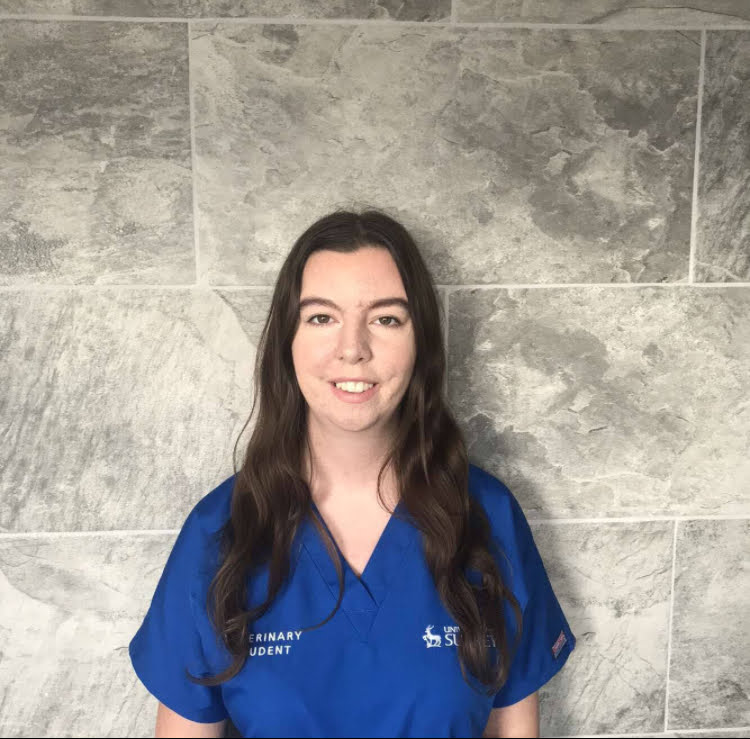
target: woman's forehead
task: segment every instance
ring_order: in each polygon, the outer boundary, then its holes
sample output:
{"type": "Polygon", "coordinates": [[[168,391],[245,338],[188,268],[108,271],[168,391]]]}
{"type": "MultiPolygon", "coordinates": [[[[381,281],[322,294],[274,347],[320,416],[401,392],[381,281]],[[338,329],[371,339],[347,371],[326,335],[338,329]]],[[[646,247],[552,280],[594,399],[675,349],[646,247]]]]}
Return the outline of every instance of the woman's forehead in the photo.
{"type": "Polygon", "coordinates": [[[366,247],[353,252],[337,252],[330,250],[321,250],[313,253],[306,262],[302,277],[302,298],[308,293],[335,300],[335,295],[339,295],[343,300],[348,293],[365,303],[378,298],[396,296],[406,298],[400,274],[394,260],[387,249],[366,247]]]}

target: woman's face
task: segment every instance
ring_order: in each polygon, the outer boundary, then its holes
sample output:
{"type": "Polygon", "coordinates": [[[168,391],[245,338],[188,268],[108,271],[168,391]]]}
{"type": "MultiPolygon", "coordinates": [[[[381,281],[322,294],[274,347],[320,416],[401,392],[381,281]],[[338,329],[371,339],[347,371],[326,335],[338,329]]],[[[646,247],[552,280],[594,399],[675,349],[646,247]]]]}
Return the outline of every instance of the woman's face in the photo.
{"type": "Polygon", "coordinates": [[[366,247],[350,253],[323,250],[312,253],[305,265],[301,284],[299,321],[292,345],[292,357],[299,386],[308,405],[310,418],[324,427],[350,431],[360,431],[376,427],[387,428],[409,384],[415,361],[415,339],[404,287],[396,265],[388,251],[381,247],[366,247]],[[361,395],[334,388],[334,381],[360,379],[376,385],[361,395]],[[405,304],[395,302],[373,306],[372,302],[398,299],[405,304]]]}

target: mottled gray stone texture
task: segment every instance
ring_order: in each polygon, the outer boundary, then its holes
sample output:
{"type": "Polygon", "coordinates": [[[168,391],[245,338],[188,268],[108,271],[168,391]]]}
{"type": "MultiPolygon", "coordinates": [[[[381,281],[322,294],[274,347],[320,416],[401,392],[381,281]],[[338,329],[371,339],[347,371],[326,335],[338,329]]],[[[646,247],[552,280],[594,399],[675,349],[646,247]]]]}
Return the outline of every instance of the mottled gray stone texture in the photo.
{"type": "Polygon", "coordinates": [[[543,736],[591,735],[619,730],[637,735],[663,729],[670,591],[671,587],[673,521],[648,521],[635,523],[534,524],[532,530],[555,592],[563,606],[577,639],[577,646],[563,669],[540,692],[543,736]]]}
{"type": "Polygon", "coordinates": [[[694,520],[679,523],[677,535],[677,563],[675,578],[669,706],[669,728],[679,729],[747,725],[750,714],[750,663],[747,656],[750,634],[747,597],[750,592],[750,521],[746,520],[694,520]]]}
{"type": "Polygon", "coordinates": [[[150,602],[175,537],[192,505],[231,473],[249,438],[254,362],[278,270],[294,241],[313,220],[337,207],[383,209],[411,230],[439,287],[448,355],[445,392],[466,439],[470,459],[502,479],[521,503],[578,645],[563,670],[540,690],[541,736],[750,737],[750,194],[750,2],[697,0],[686,5],[645,0],[413,0],[297,0],[0,0],[0,736],[153,736],[156,704],[132,671],[126,649],[150,602]]]}
{"type": "Polygon", "coordinates": [[[139,626],[173,544],[176,534],[86,534],[78,536],[0,538],[0,710],[0,725],[3,737],[153,737],[157,702],[135,681],[126,646],[139,626]]]}
{"type": "Polygon", "coordinates": [[[438,283],[549,282],[686,282],[688,277],[696,101],[700,55],[698,32],[559,31],[435,28],[428,30],[390,26],[196,24],[192,26],[199,223],[203,277],[212,284],[267,284],[273,281],[287,249],[286,228],[302,230],[306,211],[347,201],[388,203],[415,228],[438,283]]]}
{"type": "Polygon", "coordinates": [[[1,296],[0,323],[6,330],[0,373],[3,401],[12,413],[4,413],[4,444],[0,445],[1,532],[179,528],[191,506],[231,463],[228,444],[238,434],[248,414],[256,342],[263,324],[257,321],[268,310],[269,296],[192,291],[116,290],[103,291],[9,292],[1,296]]]}
{"type": "Polygon", "coordinates": [[[541,517],[749,515],[750,429],[748,422],[750,375],[750,291],[742,288],[643,287],[628,289],[593,285],[585,288],[509,289],[454,289],[449,295],[449,398],[460,412],[470,449],[478,457],[503,470],[506,483],[523,495],[527,511],[541,517]]]}
{"type": "Polygon", "coordinates": [[[454,0],[457,22],[494,22],[611,24],[636,26],[659,25],[671,26],[709,24],[725,25],[734,24],[750,24],[750,4],[745,0],[693,0],[689,3],[668,3],[661,0],[454,0]]]}
{"type": "Polygon", "coordinates": [[[699,211],[696,230],[695,280],[709,282],[750,282],[750,30],[744,31],[706,32],[705,85],[702,112],[702,128],[698,195],[699,211]]]}
{"type": "Polygon", "coordinates": [[[0,22],[0,208],[0,284],[194,283],[195,278],[188,81],[188,44],[186,24],[174,23],[49,22],[8,20],[0,22]]]}
{"type": "Polygon", "coordinates": [[[0,0],[0,13],[27,14],[52,13],[59,14],[140,17],[251,17],[387,19],[417,21],[442,21],[450,19],[451,7],[450,0],[338,0],[331,2],[324,0],[0,0]]]}
{"type": "Polygon", "coordinates": [[[694,731],[670,731],[661,733],[657,736],[664,737],[673,737],[677,738],[688,737],[692,739],[696,737],[705,738],[730,739],[747,739],[750,735],[750,727],[739,729],[704,730],[697,733],[694,731]]]}

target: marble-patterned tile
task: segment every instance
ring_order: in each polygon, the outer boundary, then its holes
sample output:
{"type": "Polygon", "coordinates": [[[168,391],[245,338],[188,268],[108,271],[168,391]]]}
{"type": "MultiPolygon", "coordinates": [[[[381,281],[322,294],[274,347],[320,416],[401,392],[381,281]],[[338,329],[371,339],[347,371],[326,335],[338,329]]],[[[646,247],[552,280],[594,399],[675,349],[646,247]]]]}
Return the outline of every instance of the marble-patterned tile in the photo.
{"type": "Polygon", "coordinates": [[[270,285],[293,238],[315,217],[335,207],[375,206],[392,212],[418,237],[438,283],[686,282],[688,274],[696,105],[700,55],[699,32],[559,30],[353,25],[247,24],[196,21],[191,26],[191,76],[195,105],[196,179],[202,278],[215,285],[270,285]]]}
{"type": "Polygon", "coordinates": [[[668,728],[677,729],[750,726],[750,662],[746,653],[750,642],[750,620],[747,615],[750,610],[750,520],[689,520],[678,524],[674,605],[669,683],[668,728]]]}
{"type": "Polygon", "coordinates": [[[330,19],[342,18],[421,21],[446,21],[450,19],[451,9],[451,0],[405,0],[397,3],[392,0],[339,0],[332,2],[325,0],[0,0],[0,13],[27,14],[53,13],[57,14],[184,18],[197,17],[325,18],[330,19]]]}
{"type": "MultiPolygon", "coordinates": [[[[177,533],[156,534],[86,534],[78,536],[25,537],[0,537],[0,725],[4,736],[27,737],[96,736],[109,737],[154,737],[157,702],[137,679],[129,660],[128,645],[144,616],[177,533]]],[[[183,518],[206,490],[179,506],[183,518]]],[[[162,522],[169,518],[162,507],[162,522]]]]}
{"type": "Polygon", "coordinates": [[[0,24],[0,159],[3,171],[0,188],[3,216],[0,220],[0,285],[18,285],[48,283],[83,284],[195,282],[188,82],[188,40],[186,23],[61,22],[2,20],[0,24]]]}
{"type": "MultiPolygon", "coordinates": [[[[202,290],[164,291],[125,289],[108,291],[34,291],[5,293],[0,301],[0,325],[4,326],[0,375],[4,424],[0,458],[0,532],[95,530],[179,527],[183,523],[187,501],[201,494],[228,464],[231,468],[233,446],[251,410],[254,365],[257,342],[267,310],[268,296],[247,293],[222,295],[202,290]]],[[[249,438],[245,430],[239,445],[249,438]]]]}
{"type": "MultiPolygon", "coordinates": [[[[647,521],[627,523],[531,523],[532,531],[553,587],[577,640],[576,648],[561,672],[540,690],[540,713],[542,737],[608,734],[625,731],[637,735],[662,729],[664,724],[669,606],[671,589],[673,521],[647,521]]],[[[519,501],[526,510],[526,498],[519,494],[519,501]]]]}
{"type": "MultiPolygon", "coordinates": [[[[744,739],[750,736],[750,728],[736,728],[705,730],[697,730],[693,729],[682,731],[639,732],[638,734],[628,733],[622,733],[606,734],[606,739],[640,739],[644,738],[665,739],[679,739],[683,737],[694,739],[715,738],[738,739],[744,739]]],[[[595,735],[591,735],[581,733],[569,736],[583,739],[590,736],[595,739],[595,735]]]]}
{"type": "MultiPolygon", "coordinates": [[[[750,210],[750,31],[707,31],[702,115],[694,280],[709,282],[750,282],[750,219],[746,216],[750,210]]],[[[747,7],[750,14],[750,2],[747,7]]]]}
{"type": "Polygon", "coordinates": [[[683,737],[687,738],[712,739],[746,739],[750,738],[750,727],[736,729],[732,728],[725,729],[703,730],[697,732],[693,730],[677,731],[669,731],[659,735],[663,737],[679,739],[683,737]]]}
{"type": "Polygon", "coordinates": [[[613,24],[624,26],[672,26],[706,24],[723,25],[750,24],[750,4],[745,0],[693,0],[688,4],[678,4],[655,0],[546,0],[453,0],[456,7],[456,19],[460,22],[495,22],[613,24]]]}
{"type": "Polygon", "coordinates": [[[464,429],[470,449],[514,489],[522,493],[533,515],[560,517],[749,514],[750,444],[750,291],[737,287],[644,286],[640,287],[593,286],[582,288],[456,289],[449,295],[449,398],[464,429]]]}

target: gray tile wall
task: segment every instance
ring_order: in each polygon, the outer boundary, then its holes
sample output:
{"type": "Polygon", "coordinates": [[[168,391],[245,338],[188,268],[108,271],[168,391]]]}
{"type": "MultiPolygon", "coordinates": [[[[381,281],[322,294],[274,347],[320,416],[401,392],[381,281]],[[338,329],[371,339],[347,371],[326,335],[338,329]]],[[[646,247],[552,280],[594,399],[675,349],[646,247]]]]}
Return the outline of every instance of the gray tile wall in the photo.
{"type": "Polygon", "coordinates": [[[651,0],[466,0],[230,1],[0,0],[0,732],[7,736],[153,736],[155,704],[131,671],[126,647],[142,618],[179,526],[195,502],[231,472],[231,450],[250,409],[252,363],[275,275],[294,238],[314,219],[335,207],[380,207],[403,221],[419,240],[447,305],[448,395],[466,433],[472,459],[507,482],[523,506],[579,645],[564,670],[541,690],[544,736],[750,736],[750,104],[750,4],[744,0],[695,0],[688,8],[651,0]]]}

